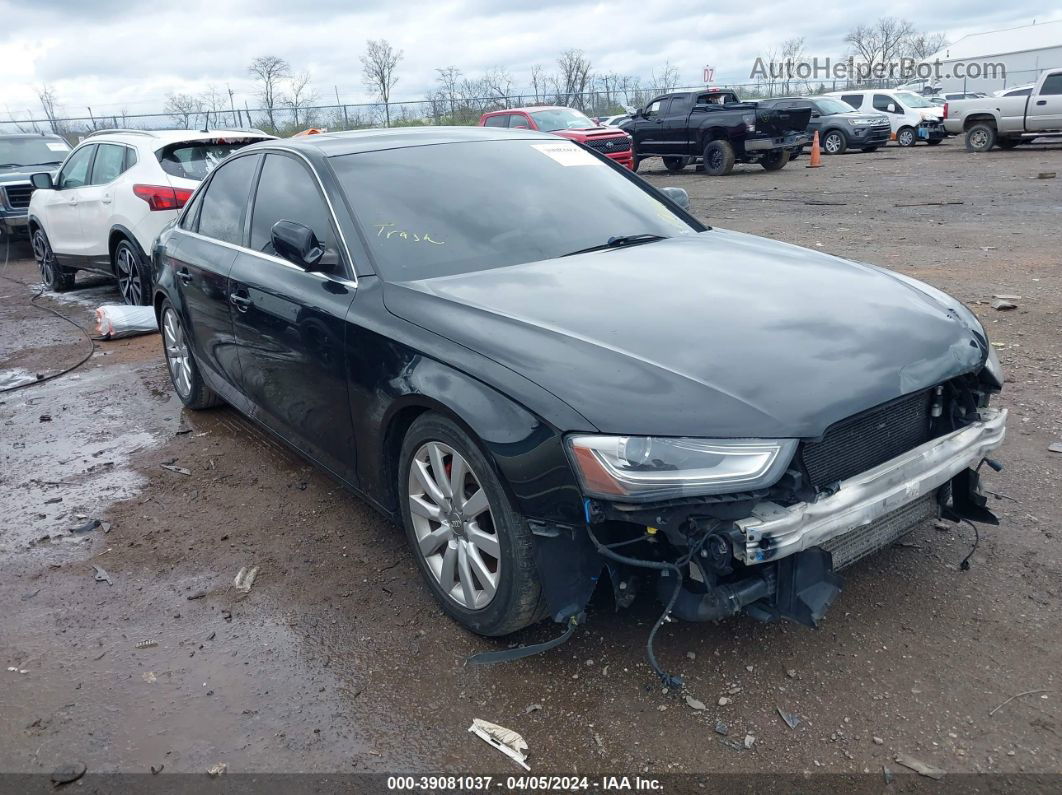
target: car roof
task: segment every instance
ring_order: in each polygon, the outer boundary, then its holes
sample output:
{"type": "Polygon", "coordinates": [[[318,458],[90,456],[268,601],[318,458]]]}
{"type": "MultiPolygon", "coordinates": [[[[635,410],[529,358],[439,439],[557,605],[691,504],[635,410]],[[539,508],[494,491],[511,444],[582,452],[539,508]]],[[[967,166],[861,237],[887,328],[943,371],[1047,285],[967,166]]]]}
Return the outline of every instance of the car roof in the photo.
{"type": "Polygon", "coordinates": [[[537,105],[535,106],[529,106],[491,111],[483,115],[490,115],[517,112],[529,113],[546,110],[573,110],[582,113],[577,109],[565,106],[553,105],[537,105]]]}
{"type": "Polygon", "coordinates": [[[65,140],[59,135],[51,133],[0,133],[0,138],[7,139],[37,139],[60,140],[65,140]]]}
{"type": "Polygon", "coordinates": [[[224,129],[212,129],[207,131],[182,129],[144,130],[123,130],[103,130],[86,135],[82,142],[118,142],[128,144],[135,144],[139,143],[155,147],[173,143],[191,142],[221,138],[245,138],[249,137],[272,138],[265,132],[258,130],[224,129]]]}
{"type": "Polygon", "coordinates": [[[557,136],[534,131],[472,126],[424,126],[401,128],[385,128],[327,133],[296,138],[278,139],[253,145],[247,149],[266,147],[278,147],[299,151],[317,153],[326,157],[331,157],[371,151],[441,144],[466,142],[527,139],[557,142],[557,136]]]}

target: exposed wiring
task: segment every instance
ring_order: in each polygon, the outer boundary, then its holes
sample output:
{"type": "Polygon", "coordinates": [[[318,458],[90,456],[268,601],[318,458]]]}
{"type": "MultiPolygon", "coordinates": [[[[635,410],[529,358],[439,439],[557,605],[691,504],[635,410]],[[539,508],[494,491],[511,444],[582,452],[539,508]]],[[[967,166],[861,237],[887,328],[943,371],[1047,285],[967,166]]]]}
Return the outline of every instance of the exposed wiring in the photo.
{"type": "Polygon", "coordinates": [[[975,523],[965,518],[961,520],[969,525],[974,530],[975,540],[973,545],[970,551],[960,564],[960,570],[965,571],[970,570],[970,560],[978,548],[980,539],[979,531],[975,523]]]}

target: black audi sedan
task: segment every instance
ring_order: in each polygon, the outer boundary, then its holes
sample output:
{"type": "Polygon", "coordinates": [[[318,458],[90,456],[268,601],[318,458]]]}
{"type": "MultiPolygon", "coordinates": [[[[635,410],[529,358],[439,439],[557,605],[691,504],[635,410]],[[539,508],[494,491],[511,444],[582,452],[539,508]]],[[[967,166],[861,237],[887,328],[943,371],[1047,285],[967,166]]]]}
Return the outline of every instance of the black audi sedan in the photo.
{"type": "Polygon", "coordinates": [[[707,227],[686,211],[684,191],[663,192],[590,150],[545,134],[492,128],[424,128],[331,134],[251,145],[225,160],[207,179],[155,246],[156,305],[173,386],[188,408],[199,409],[227,401],[403,525],[424,579],[446,613],[486,636],[508,634],[548,615],[572,628],[599,583],[625,605],[641,585],[657,591],[671,617],[714,621],[738,612],[815,624],[841,588],[840,570],[932,517],[994,521],[979,493],[977,467],[1003,440],[1006,412],[988,405],[1004,378],[981,324],[963,304],[927,285],[888,270],[756,237],[707,227]]]}

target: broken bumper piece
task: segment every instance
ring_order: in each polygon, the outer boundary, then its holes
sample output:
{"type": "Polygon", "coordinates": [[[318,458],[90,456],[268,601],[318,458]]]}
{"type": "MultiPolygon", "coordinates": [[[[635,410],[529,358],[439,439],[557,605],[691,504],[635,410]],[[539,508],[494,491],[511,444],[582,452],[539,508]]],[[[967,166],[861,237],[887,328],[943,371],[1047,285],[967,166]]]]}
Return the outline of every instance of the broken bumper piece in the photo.
{"type": "Polygon", "coordinates": [[[972,466],[1001,445],[1005,435],[1006,409],[980,409],[980,420],[966,427],[928,442],[874,468],[839,483],[836,491],[813,502],[806,502],[787,507],[768,502],[759,503],[754,508],[751,516],[736,523],[745,544],[735,547],[735,557],[749,565],[777,560],[826,543],[846,533],[866,526],[933,491],[972,466]]]}

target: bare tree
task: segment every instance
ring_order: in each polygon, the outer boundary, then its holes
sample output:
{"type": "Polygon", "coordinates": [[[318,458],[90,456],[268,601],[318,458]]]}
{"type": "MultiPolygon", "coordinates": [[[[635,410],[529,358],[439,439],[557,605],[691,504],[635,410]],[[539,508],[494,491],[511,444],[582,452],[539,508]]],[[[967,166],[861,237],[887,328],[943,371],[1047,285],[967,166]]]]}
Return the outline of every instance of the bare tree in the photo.
{"type": "Polygon", "coordinates": [[[793,37],[782,42],[780,56],[785,69],[781,87],[783,96],[800,91],[803,82],[803,89],[807,87],[806,81],[801,81],[795,78],[797,67],[805,58],[805,37],[793,37]]]}
{"type": "Polygon", "coordinates": [[[887,65],[906,55],[910,40],[915,33],[914,25],[909,20],[893,17],[883,17],[869,25],[860,25],[846,35],[845,40],[851,47],[853,55],[860,60],[868,75],[876,74],[887,65]]]}
{"type": "Polygon", "coordinates": [[[543,71],[543,67],[539,64],[535,64],[531,66],[530,77],[531,85],[534,95],[534,99],[536,103],[544,101],[545,97],[546,87],[548,83],[548,79],[543,71]]]}
{"type": "Polygon", "coordinates": [[[584,102],[584,95],[591,81],[591,63],[582,50],[572,48],[566,51],[558,58],[557,62],[560,72],[556,80],[559,99],[558,104],[573,105],[582,109],[584,102]]]}
{"type": "Polygon", "coordinates": [[[54,89],[51,85],[44,83],[37,90],[37,95],[53,133],[59,134],[61,132],[57,118],[57,111],[58,99],[54,89]]]}
{"type": "MultiPolygon", "coordinates": [[[[284,100],[284,104],[292,110],[296,127],[300,126],[300,110],[305,111],[306,107],[311,106],[317,101],[318,96],[311,86],[311,76],[308,70],[292,75],[289,81],[289,96],[284,100]]],[[[304,111],[303,122],[308,124],[308,118],[304,111]]]]}
{"type": "Polygon", "coordinates": [[[654,69],[650,77],[651,87],[656,90],[664,92],[668,92],[677,87],[680,78],[678,69],[668,61],[665,61],[663,68],[658,74],[654,69]]]}
{"type": "Polygon", "coordinates": [[[192,117],[197,114],[202,113],[204,109],[204,102],[200,97],[188,94],[168,94],[164,108],[164,112],[172,118],[175,123],[189,129],[192,124],[192,117]]]}
{"type": "Polygon", "coordinates": [[[256,57],[249,66],[248,70],[252,76],[259,84],[259,97],[267,113],[271,129],[276,130],[276,124],[274,112],[276,107],[283,104],[285,100],[281,92],[282,82],[290,77],[291,71],[290,66],[286,60],[277,56],[270,55],[256,57]]]}
{"type": "Polygon", "coordinates": [[[491,102],[491,106],[509,108],[509,99],[513,92],[513,77],[504,67],[496,67],[487,71],[482,78],[483,97],[491,102]]]}
{"type": "Polygon", "coordinates": [[[390,127],[390,98],[392,89],[398,81],[395,69],[403,56],[402,50],[395,51],[388,41],[382,39],[366,41],[366,52],[361,56],[364,86],[383,102],[385,110],[386,126],[390,127]]]}
{"type": "Polygon", "coordinates": [[[458,86],[462,76],[461,70],[455,66],[451,66],[436,69],[438,75],[436,79],[440,86],[441,98],[449,104],[450,123],[455,123],[456,109],[456,101],[458,86]]]}
{"type": "Polygon", "coordinates": [[[909,40],[906,55],[918,62],[924,61],[947,46],[949,42],[943,33],[923,33],[914,34],[909,40]]]}

